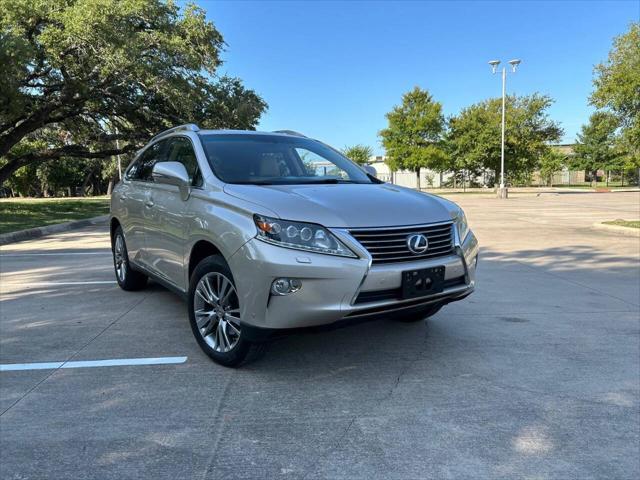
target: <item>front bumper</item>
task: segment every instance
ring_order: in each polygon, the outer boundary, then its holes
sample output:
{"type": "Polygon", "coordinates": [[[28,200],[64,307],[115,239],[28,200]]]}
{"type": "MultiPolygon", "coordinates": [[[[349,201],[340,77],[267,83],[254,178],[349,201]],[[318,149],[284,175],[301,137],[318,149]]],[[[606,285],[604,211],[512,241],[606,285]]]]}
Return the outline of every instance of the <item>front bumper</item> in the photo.
{"type": "Polygon", "coordinates": [[[255,239],[248,242],[229,259],[239,297],[243,324],[261,329],[292,329],[328,325],[345,320],[365,318],[371,316],[414,309],[437,303],[447,303],[464,298],[474,290],[478,245],[476,237],[471,231],[462,243],[455,239],[456,248],[453,254],[433,259],[371,266],[371,258],[367,251],[344,231],[333,231],[336,235],[362,258],[346,258],[284,248],[255,239]],[[401,276],[403,271],[430,267],[445,266],[445,288],[442,293],[410,300],[401,300],[392,294],[401,287],[401,276]],[[270,287],[274,279],[279,277],[296,278],[302,280],[302,289],[285,297],[270,295],[270,287]]]}

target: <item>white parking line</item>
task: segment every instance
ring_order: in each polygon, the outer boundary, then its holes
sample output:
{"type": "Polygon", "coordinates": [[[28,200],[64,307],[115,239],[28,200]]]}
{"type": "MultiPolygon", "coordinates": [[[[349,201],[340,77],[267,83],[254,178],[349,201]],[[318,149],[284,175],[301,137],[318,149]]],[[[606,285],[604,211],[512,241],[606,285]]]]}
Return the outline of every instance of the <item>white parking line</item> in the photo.
{"type": "Polygon", "coordinates": [[[48,253],[2,253],[0,250],[0,257],[18,257],[41,256],[56,256],[79,255],[110,255],[112,251],[104,249],[106,250],[103,252],[70,252],[48,253]]]}
{"type": "Polygon", "coordinates": [[[105,284],[116,284],[118,281],[113,281],[88,281],[66,282],[9,282],[3,282],[3,286],[29,286],[42,287],[55,286],[82,285],[105,284]]]}
{"type": "Polygon", "coordinates": [[[38,363],[0,364],[0,371],[13,371],[32,370],[55,369],[82,368],[117,366],[159,365],[168,364],[178,364],[186,362],[188,357],[185,356],[181,357],[162,357],[140,358],[82,361],[56,362],[38,363]]]}

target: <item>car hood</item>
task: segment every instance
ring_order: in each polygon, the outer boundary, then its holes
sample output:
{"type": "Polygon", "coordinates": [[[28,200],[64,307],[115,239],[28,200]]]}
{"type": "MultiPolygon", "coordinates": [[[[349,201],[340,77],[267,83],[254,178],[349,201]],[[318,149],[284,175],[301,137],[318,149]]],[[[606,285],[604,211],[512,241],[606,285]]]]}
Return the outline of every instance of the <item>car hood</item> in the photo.
{"type": "Polygon", "coordinates": [[[227,184],[223,189],[227,194],[261,206],[274,212],[282,219],[315,223],[332,228],[382,227],[408,225],[448,221],[457,207],[453,203],[436,196],[417,192],[409,189],[387,184],[334,184],[312,185],[275,185],[271,186],[227,184]]]}

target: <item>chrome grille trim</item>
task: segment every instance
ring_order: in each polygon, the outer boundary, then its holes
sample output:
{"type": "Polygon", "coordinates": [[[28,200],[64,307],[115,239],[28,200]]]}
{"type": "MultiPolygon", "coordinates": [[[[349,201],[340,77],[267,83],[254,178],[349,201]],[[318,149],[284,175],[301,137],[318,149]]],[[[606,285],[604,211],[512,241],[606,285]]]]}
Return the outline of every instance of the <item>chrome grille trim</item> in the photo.
{"type": "Polygon", "coordinates": [[[450,255],[453,251],[454,245],[453,221],[443,223],[415,225],[399,227],[379,228],[358,228],[350,229],[349,233],[371,254],[373,264],[383,264],[412,261],[450,255]],[[407,236],[414,233],[423,233],[429,241],[429,249],[424,254],[413,254],[406,245],[407,236]]]}

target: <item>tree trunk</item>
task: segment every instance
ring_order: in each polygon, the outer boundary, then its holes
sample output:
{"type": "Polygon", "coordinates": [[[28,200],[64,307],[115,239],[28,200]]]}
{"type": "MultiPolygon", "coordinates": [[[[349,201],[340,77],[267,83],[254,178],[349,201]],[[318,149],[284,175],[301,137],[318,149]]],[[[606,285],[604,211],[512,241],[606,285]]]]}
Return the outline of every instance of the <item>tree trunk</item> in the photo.
{"type": "Polygon", "coordinates": [[[86,175],[81,187],[81,191],[80,195],[83,197],[86,196],[86,189],[89,184],[90,181],[93,174],[93,170],[91,169],[86,175]]]}
{"type": "Polygon", "coordinates": [[[417,174],[417,190],[420,191],[421,191],[420,171],[420,168],[418,168],[416,172],[417,174]]]}
{"type": "Polygon", "coordinates": [[[4,184],[11,176],[16,170],[22,166],[17,162],[9,162],[0,168],[0,186],[4,184]]]}

